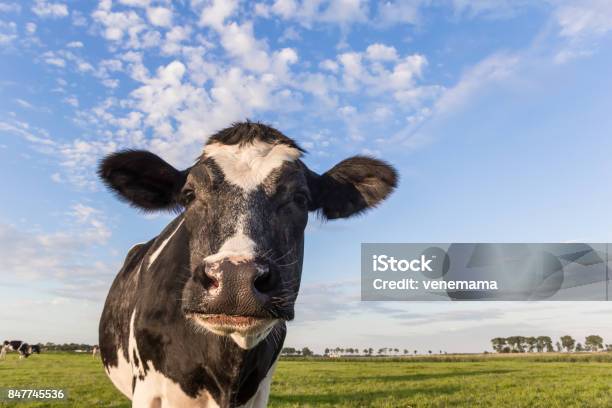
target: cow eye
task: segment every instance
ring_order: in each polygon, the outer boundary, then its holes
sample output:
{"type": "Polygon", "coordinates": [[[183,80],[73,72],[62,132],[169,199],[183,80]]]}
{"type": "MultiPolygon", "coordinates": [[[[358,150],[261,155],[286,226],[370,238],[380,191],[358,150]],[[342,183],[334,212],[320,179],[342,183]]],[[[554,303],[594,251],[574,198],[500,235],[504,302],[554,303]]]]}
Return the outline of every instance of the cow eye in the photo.
{"type": "Polygon", "coordinates": [[[181,205],[186,206],[192,202],[195,198],[195,192],[191,189],[184,189],[181,193],[181,205]]]}
{"type": "Polygon", "coordinates": [[[305,193],[296,193],[293,198],[293,200],[300,208],[305,209],[307,208],[308,204],[308,199],[305,193]]]}

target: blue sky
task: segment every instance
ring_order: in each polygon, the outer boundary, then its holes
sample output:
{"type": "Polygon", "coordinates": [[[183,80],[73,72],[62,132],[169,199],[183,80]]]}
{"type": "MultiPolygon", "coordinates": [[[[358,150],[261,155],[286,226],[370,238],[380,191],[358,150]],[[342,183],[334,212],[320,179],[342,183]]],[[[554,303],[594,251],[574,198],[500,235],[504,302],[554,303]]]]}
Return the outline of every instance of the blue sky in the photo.
{"type": "Polygon", "coordinates": [[[177,166],[186,167],[197,156],[207,136],[237,120],[248,118],[269,122],[308,149],[307,164],[321,172],[348,156],[363,153],[385,158],[398,168],[402,177],[399,191],[382,207],[358,219],[322,223],[312,216],[307,231],[302,290],[287,344],[293,346],[393,347],[426,350],[483,351],[492,337],[517,334],[583,337],[595,331],[612,343],[612,328],[605,324],[612,307],[601,303],[359,303],[359,250],[361,242],[609,242],[612,237],[609,190],[612,117],[612,4],[608,1],[419,0],[399,2],[368,2],[363,0],[273,1],[177,1],[131,0],[88,2],[41,1],[0,3],[0,256],[0,337],[22,338],[29,341],[97,342],[97,324],[104,297],[129,247],[155,236],[171,218],[168,214],[144,215],[114,200],[94,177],[96,162],[110,151],[129,147],[150,149],[177,166]]]}

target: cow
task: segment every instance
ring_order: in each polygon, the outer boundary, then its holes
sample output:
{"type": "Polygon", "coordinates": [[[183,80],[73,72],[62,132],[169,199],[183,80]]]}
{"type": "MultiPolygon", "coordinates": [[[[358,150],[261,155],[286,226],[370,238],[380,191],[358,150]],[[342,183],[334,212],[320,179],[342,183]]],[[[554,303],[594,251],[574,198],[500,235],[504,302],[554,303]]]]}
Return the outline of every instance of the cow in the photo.
{"type": "Polygon", "coordinates": [[[29,353],[32,354],[40,354],[41,350],[40,345],[31,345],[30,348],[29,353]]]}
{"type": "Polygon", "coordinates": [[[94,345],[92,349],[92,357],[95,359],[96,358],[98,353],[99,353],[99,349],[98,345],[94,345]]]}
{"type": "Polygon", "coordinates": [[[286,322],[294,319],[294,307],[300,284],[303,260],[304,234],[309,212],[318,212],[323,219],[348,218],[376,206],[396,188],[398,177],[395,169],[383,161],[363,156],[349,157],[321,175],[307,167],[301,159],[305,152],[296,142],[270,126],[248,121],[234,124],[210,137],[194,164],[185,170],[178,170],[153,153],[139,150],[124,150],[109,155],[100,162],[98,173],[102,180],[120,199],[145,212],[165,210],[175,211],[176,216],[158,236],[129,250],[123,265],[109,291],[99,325],[99,343],[103,365],[113,384],[137,407],[237,407],[262,407],[267,405],[272,375],[286,335],[286,322]]]}
{"type": "Polygon", "coordinates": [[[29,344],[20,340],[12,340],[10,341],[4,341],[3,345],[3,349],[7,350],[11,350],[19,353],[19,359],[28,358],[31,353],[31,348],[29,344]]]}

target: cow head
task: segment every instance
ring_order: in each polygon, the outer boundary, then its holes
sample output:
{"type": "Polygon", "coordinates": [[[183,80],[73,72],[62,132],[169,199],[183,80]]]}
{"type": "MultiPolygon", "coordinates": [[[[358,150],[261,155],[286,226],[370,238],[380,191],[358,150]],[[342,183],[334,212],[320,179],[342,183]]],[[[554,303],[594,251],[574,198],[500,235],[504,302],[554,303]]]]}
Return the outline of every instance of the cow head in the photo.
{"type": "Polygon", "coordinates": [[[388,196],[396,186],[397,176],[393,168],[381,161],[361,156],[346,159],[321,175],[314,173],[301,160],[303,151],[296,143],[273,128],[260,124],[248,122],[235,125],[216,134],[209,139],[201,156],[192,167],[182,171],[176,169],[154,154],[144,151],[123,151],[107,156],[100,165],[99,174],[104,181],[120,198],[145,211],[176,209],[182,212],[181,228],[187,229],[189,245],[189,278],[182,289],[181,308],[187,319],[216,334],[231,336],[243,349],[252,347],[265,337],[279,320],[293,320],[295,302],[299,289],[303,259],[304,232],[310,211],[317,211],[326,219],[345,218],[355,215],[375,206],[388,196]]]}

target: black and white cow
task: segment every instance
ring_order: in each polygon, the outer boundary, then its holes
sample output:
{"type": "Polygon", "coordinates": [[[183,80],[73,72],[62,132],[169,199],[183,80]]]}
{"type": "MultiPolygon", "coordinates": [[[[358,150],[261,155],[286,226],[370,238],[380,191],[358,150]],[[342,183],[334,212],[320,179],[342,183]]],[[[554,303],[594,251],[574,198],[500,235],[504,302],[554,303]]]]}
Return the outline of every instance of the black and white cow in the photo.
{"type": "Polygon", "coordinates": [[[9,341],[4,341],[3,346],[4,351],[14,351],[19,353],[19,357],[20,359],[29,357],[31,353],[31,346],[27,343],[20,340],[13,340],[9,341]]]}
{"type": "Polygon", "coordinates": [[[351,157],[320,176],[309,169],[301,160],[303,150],[292,140],[273,128],[257,123],[247,122],[236,124],[211,136],[195,164],[180,172],[154,154],[144,151],[123,151],[109,155],[100,163],[99,176],[121,199],[144,211],[175,210],[179,214],[156,238],[132,248],[109,292],[100,323],[100,346],[103,363],[113,384],[139,407],[241,406],[260,407],[267,405],[272,373],[286,334],[285,322],[294,318],[294,307],[301,279],[304,233],[310,211],[318,211],[326,219],[350,217],[376,205],[386,198],[396,186],[397,176],[393,168],[381,161],[366,157],[351,157]]]}

